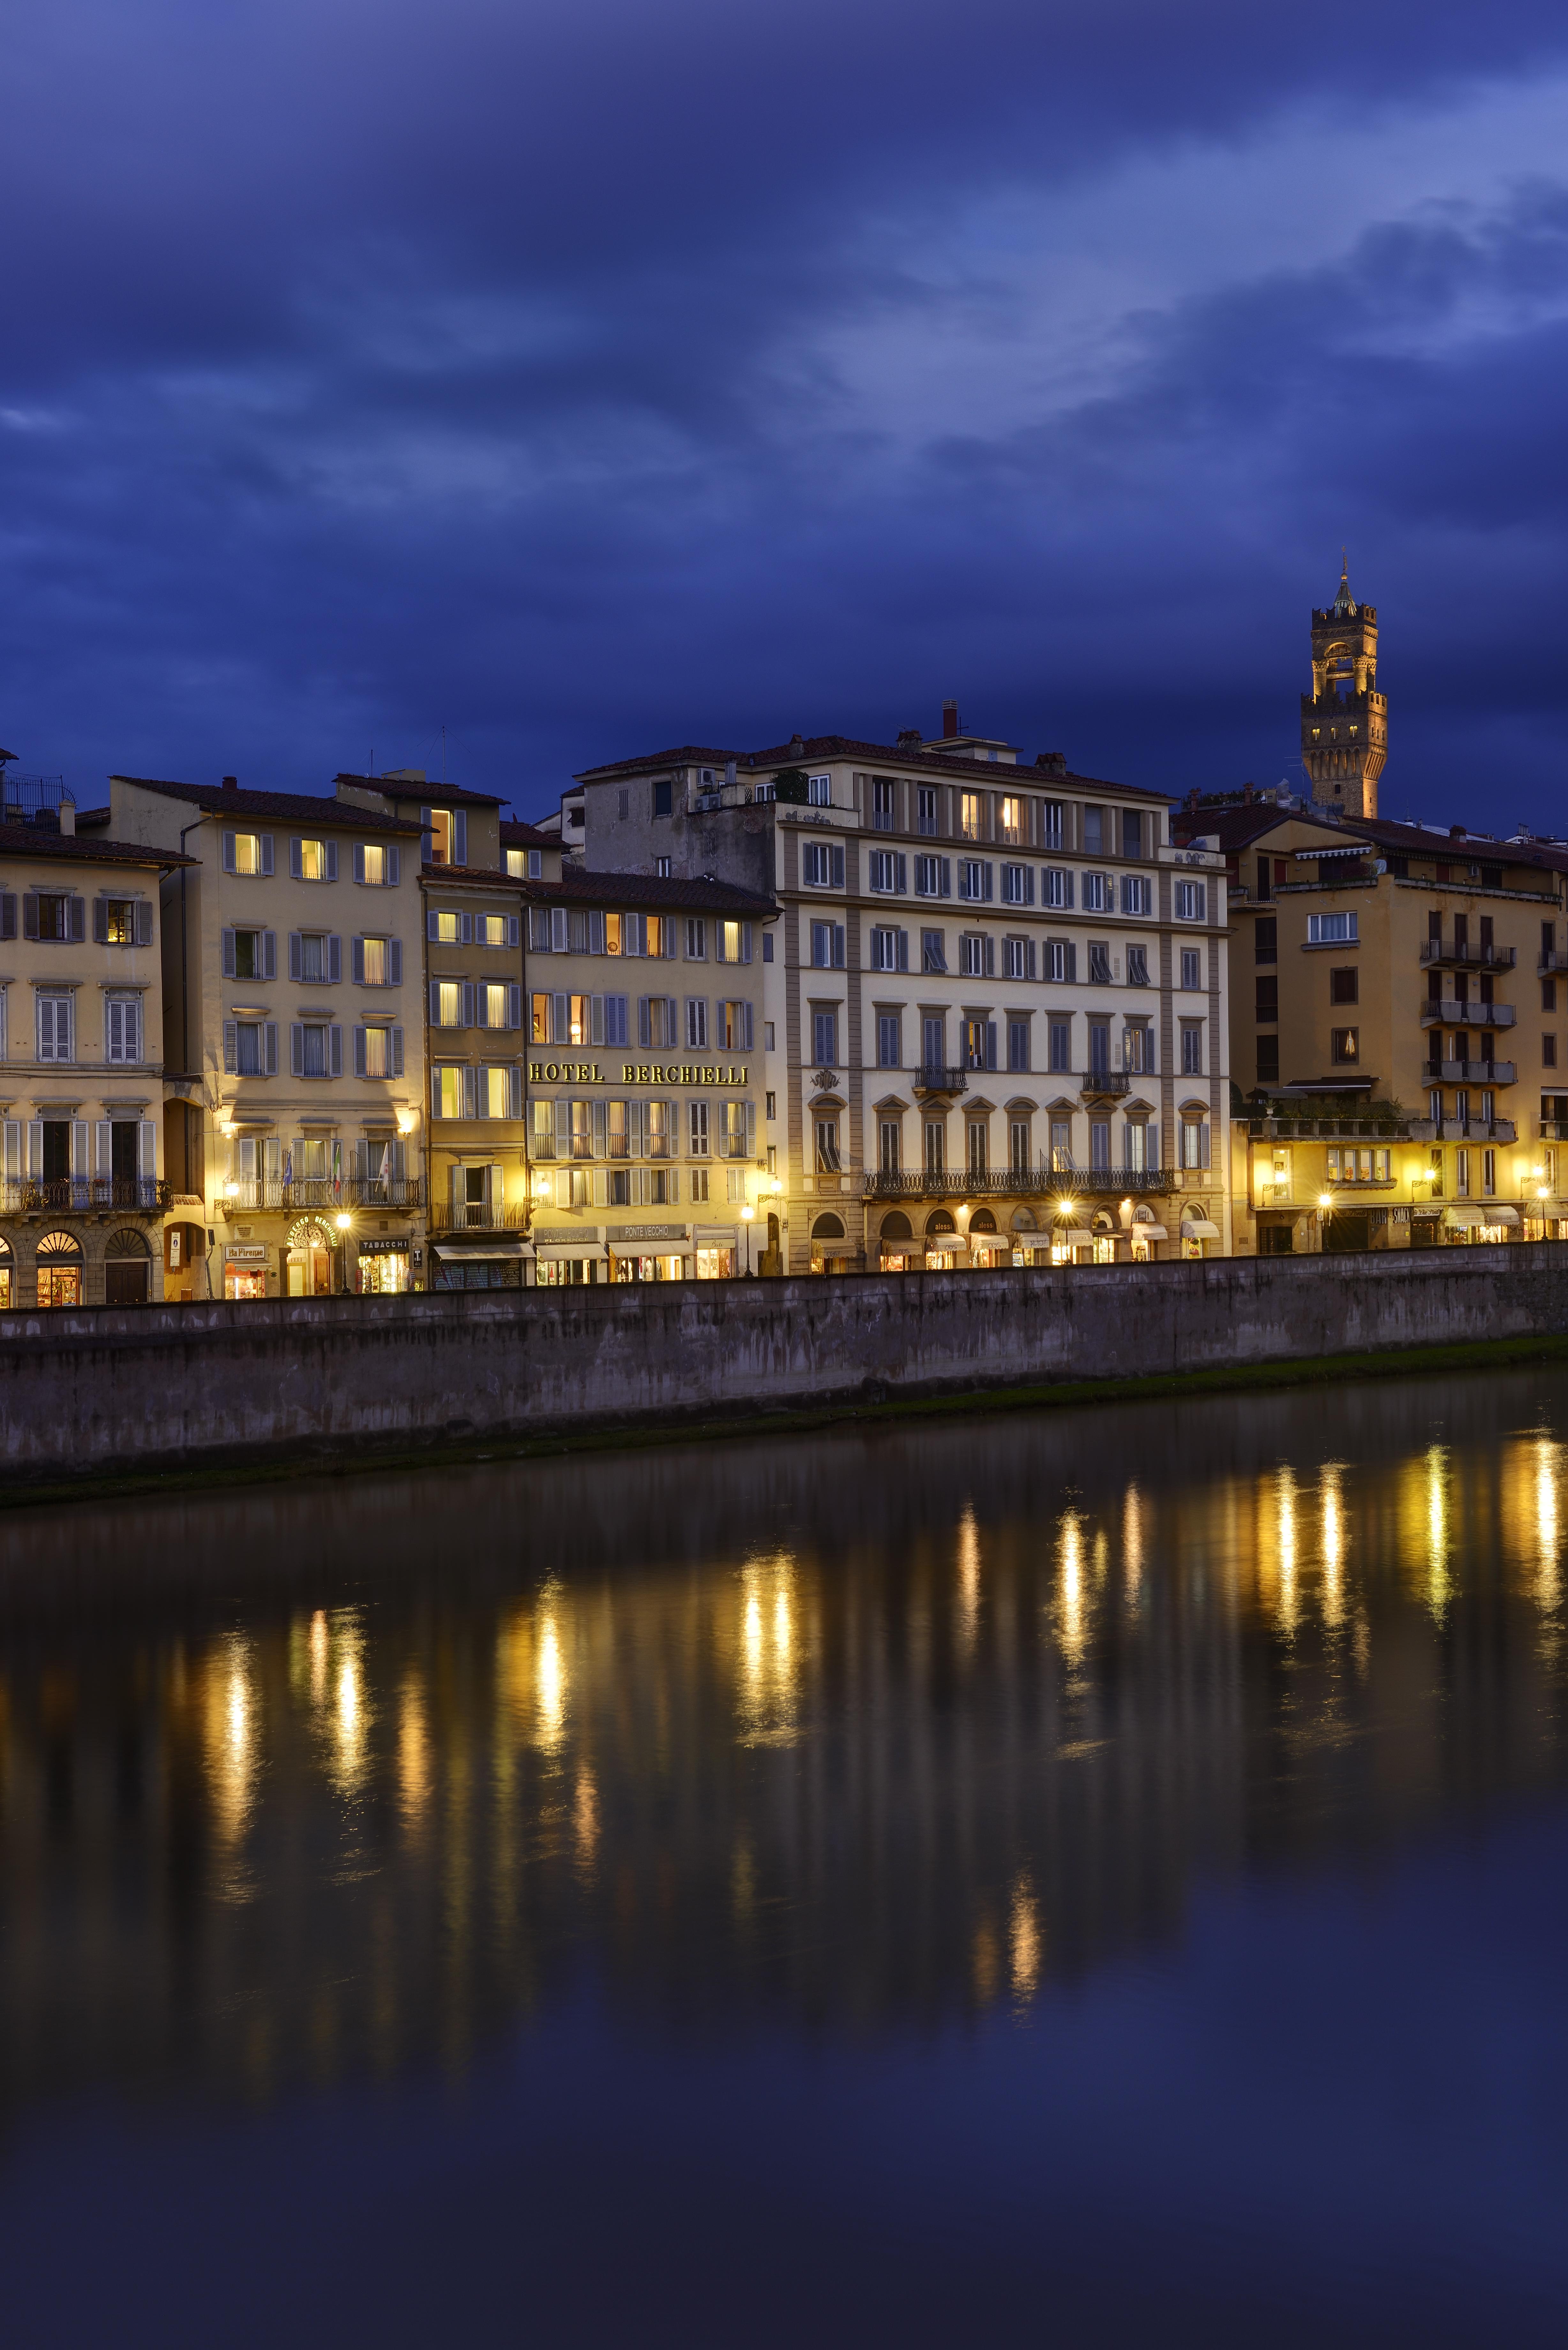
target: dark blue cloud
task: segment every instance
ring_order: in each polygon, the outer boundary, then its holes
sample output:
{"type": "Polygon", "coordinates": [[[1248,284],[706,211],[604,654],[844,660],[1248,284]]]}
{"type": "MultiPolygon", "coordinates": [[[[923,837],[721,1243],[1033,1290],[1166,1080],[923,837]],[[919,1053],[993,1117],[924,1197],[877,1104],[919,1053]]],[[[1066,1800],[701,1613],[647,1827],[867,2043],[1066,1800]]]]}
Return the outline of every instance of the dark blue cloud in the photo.
{"type": "Polygon", "coordinates": [[[1567,683],[1558,646],[1566,539],[1558,394],[1568,308],[1568,194],[1497,132],[1510,97],[1568,68],[1560,16],[1522,7],[1489,30],[1480,80],[1473,10],[1371,6],[1345,48],[1255,8],[855,5],[772,10],[381,5],[123,10],[65,0],[18,37],[7,163],[7,338],[0,410],[0,573],[8,587],[0,738],[88,790],[112,765],[317,785],[340,765],[439,758],[537,811],[573,767],[658,740],[931,724],[942,692],[1031,746],[1059,742],[1085,767],[1186,785],[1289,773],[1308,602],[1328,596],[1342,539],[1383,616],[1397,802],[1551,822],[1567,683]],[[1211,192],[1239,157],[1266,193],[1274,126],[1316,161],[1272,226],[1211,192]],[[1494,186],[1461,186],[1439,126],[1472,110],[1499,143],[1494,186]],[[1113,267],[1092,255],[1096,222],[1140,171],[1154,189],[1113,267]],[[1092,330],[1069,327],[1074,266],[1098,276],[1092,330]],[[1051,370],[1078,332],[1083,380],[1051,370]],[[1413,153],[1365,183],[1358,157],[1413,153]],[[1161,213],[1190,203],[1186,247],[1161,213]]]}

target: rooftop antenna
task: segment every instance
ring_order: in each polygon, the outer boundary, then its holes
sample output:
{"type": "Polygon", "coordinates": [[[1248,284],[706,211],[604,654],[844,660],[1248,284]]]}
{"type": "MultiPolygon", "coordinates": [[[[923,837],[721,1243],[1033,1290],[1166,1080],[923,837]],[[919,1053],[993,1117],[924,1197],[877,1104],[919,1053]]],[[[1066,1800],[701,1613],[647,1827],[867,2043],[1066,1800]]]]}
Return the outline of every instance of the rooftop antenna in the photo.
{"type": "Polygon", "coordinates": [[[446,729],[443,722],[441,729],[441,782],[443,790],[446,783],[446,729]]]}

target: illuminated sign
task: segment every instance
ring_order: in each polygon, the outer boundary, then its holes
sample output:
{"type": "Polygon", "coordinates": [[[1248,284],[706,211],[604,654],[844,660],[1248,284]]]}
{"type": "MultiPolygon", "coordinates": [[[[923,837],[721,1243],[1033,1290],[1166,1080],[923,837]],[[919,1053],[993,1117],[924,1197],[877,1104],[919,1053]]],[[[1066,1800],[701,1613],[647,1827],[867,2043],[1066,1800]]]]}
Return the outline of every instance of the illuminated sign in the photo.
{"type": "Polygon", "coordinates": [[[646,1064],[623,1063],[618,1077],[606,1072],[597,1062],[530,1062],[529,1083],[619,1083],[629,1086],[665,1085],[742,1088],[750,1083],[748,1065],[646,1064]]]}

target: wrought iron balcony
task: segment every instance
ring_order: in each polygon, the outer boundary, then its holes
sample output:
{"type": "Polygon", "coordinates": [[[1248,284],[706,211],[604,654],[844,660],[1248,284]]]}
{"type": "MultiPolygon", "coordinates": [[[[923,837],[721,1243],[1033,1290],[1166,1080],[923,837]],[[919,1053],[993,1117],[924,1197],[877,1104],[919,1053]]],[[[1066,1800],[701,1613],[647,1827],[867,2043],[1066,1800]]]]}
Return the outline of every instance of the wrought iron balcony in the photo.
{"type": "Polygon", "coordinates": [[[1568,972],[1568,952],[1542,951],[1539,954],[1537,966],[1538,975],[1544,976],[1553,973],[1568,972]]]}
{"type": "Polygon", "coordinates": [[[967,1071],[962,1067],[923,1066],[915,1073],[912,1083],[912,1090],[917,1097],[953,1096],[967,1090],[967,1071]]]}
{"type": "Polygon", "coordinates": [[[1495,1118],[1490,1120],[1450,1117],[1446,1118],[1410,1121],[1409,1139],[1417,1141],[1477,1141],[1509,1145],[1518,1139],[1515,1121],[1495,1118]]]}
{"type": "Polygon", "coordinates": [[[1178,1189],[1181,1180],[1176,1170],[1066,1169],[1053,1172],[1039,1169],[1026,1172],[867,1171],[861,1180],[864,1197],[877,1200],[912,1199],[950,1200],[1116,1197],[1168,1193],[1178,1189]]]}
{"type": "Polygon", "coordinates": [[[0,1181],[0,1211],[16,1214],[131,1212],[151,1213],[166,1210],[171,1202],[172,1188],[167,1181],[156,1179],[107,1179],[67,1177],[47,1180],[8,1178],[0,1181]]]}
{"type": "Polygon", "coordinates": [[[464,1201],[460,1203],[435,1203],[430,1210],[427,1225],[431,1233],[438,1235],[460,1232],[515,1232],[526,1229],[532,1211],[526,1202],[505,1204],[464,1201]]]}
{"type": "Polygon", "coordinates": [[[1425,966],[1492,970],[1511,969],[1516,965],[1516,949],[1511,946],[1472,944],[1469,941],[1458,942],[1451,939],[1426,940],[1420,945],[1420,963],[1425,966]]]}
{"type": "Polygon", "coordinates": [[[1428,998],[1421,1005],[1421,1021],[1423,1027],[1444,1025],[1459,1028],[1505,1027],[1516,1024],[1516,1008],[1508,1004],[1480,1003],[1444,998],[1437,1000],[1428,998]]]}
{"type": "Polygon", "coordinates": [[[220,1187],[220,1207],[226,1216],[247,1211],[296,1212],[312,1210],[371,1209],[410,1211],[423,1208],[425,1194],[424,1177],[389,1177],[386,1179],[356,1175],[340,1179],[320,1178],[285,1182],[274,1180],[233,1180],[220,1187]]]}
{"type": "Polygon", "coordinates": [[[1091,1068],[1081,1079],[1080,1096],[1084,1100],[1101,1099],[1116,1099],[1126,1097],[1131,1090],[1133,1080],[1132,1073],[1091,1068]]]}

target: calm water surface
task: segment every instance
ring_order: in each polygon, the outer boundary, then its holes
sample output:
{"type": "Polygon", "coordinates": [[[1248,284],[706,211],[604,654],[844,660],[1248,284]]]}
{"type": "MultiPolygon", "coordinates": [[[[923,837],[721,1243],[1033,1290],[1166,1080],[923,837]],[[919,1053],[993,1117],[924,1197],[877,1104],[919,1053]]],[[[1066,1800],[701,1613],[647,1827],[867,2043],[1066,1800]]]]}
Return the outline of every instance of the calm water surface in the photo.
{"type": "Polygon", "coordinates": [[[1568,2327],[1568,1388],[1548,1374],[950,1424],[912,1431],[308,1484],[233,1496],[0,1517],[0,2329],[16,2345],[814,2344],[977,2342],[1561,2343],[1568,2327]]]}

